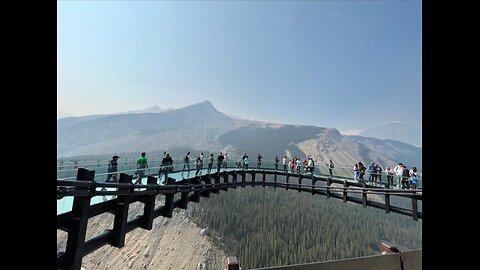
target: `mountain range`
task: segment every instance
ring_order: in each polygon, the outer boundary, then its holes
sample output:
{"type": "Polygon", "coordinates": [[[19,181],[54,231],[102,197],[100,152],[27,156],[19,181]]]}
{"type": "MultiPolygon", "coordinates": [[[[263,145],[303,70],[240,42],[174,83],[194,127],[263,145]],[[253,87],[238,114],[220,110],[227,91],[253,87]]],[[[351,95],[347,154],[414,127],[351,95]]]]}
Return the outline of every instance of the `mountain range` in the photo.
{"type": "Polygon", "coordinates": [[[395,140],[421,147],[422,143],[422,130],[406,123],[395,121],[397,122],[390,122],[377,126],[369,128],[357,134],[366,137],[371,137],[381,139],[386,139],[395,140]]]}
{"type": "Polygon", "coordinates": [[[137,111],[111,115],[97,115],[57,119],[57,157],[64,157],[126,153],[138,153],[142,151],[162,151],[166,149],[185,148],[209,152],[228,151],[230,157],[235,158],[246,152],[252,157],[261,154],[265,160],[272,160],[276,155],[280,158],[284,156],[313,157],[318,164],[327,162],[331,158],[336,164],[350,166],[359,161],[367,162],[374,161],[383,165],[394,165],[401,162],[421,169],[421,148],[399,141],[378,139],[361,136],[343,136],[336,128],[271,123],[234,118],[220,112],[208,100],[179,109],[163,110],[157,107],[150,108],[144,112],[137,111]]]}

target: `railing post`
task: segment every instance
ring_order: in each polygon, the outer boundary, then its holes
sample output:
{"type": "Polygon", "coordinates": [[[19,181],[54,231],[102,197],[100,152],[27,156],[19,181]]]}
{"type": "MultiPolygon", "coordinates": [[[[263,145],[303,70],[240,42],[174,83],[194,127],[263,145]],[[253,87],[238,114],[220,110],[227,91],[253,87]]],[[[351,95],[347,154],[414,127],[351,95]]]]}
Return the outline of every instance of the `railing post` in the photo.
{"type": "Polygon", "coordinates": [[[288,190],[289,184],[289,174],[287,171],[286,176],[286,190],[288,190]]]}
{"type": "Polygon", "coordinates": [[[277,176],[277,170],[275,170],[274,173],[274,183],[275,183],[274,187],[276,190],[277,176]]]}
{"type": "Polygon", "coordinates": [[[298,179],[298,183],[299,187],[298,192],[301,192],[301,188],[302,176],[303,178],[302,174],[299,174],[298,179]]]}
{"type": "MultiPolygon", "coordinates": [[[[201,177],[204,179],[205,185],[204,187],[207,188],[206,185],[207,185],[211,184],[211,180],[210,175],[206,175],[201,177]]],[[[210,197],[210,190],[205,190],[201,192],[201,196],[208,198],[210,197]]],[[[209,188],[211,187],[207,187],[209,188]]]]}
{"type": "Polygon", "coordinates": [[[418,220],[418,210],[417,199],[414,194],[412,198],[412,216],[415,222],[416,221],[418,220]]]}
{"type": "Polygon", "coordinates": [[[242,181],[241,186],[241,187],[245,187],[246,185],[245,180],[246,182],[245,177],[246,179],[246,173],[244,169],[242,169],[242,176],[241,183],[242,181]]]}
{"type": "Polygon", "coordinates": [[[233,188],[236,189],[237,185],[237,172],[238,171],[234,170],[232,172],[233,179],[232,180],[233,188]]]}
{"type": "Polygon", "coordinates": [[[326,197],[329,198],[330,198],[330,191],[331,179],[332,178],[328,177],[326,183],[326,197]]]}
{"type": "MultiPolygon", "coordinates": [[[[165,202],[161,215],[165,217],[171,218],[172,216],[173,211],[174,207],[174,196],[177,191],[175,190],[174,189],[174,193],[169,194],[165,194],[165,202]]],[[[167,180],[167,185],[171,184],[175,184],[175,179],[173,178],[168,177],[167,180]]]]}
{"type": "Polygon", "coordinates": [[[264,168],[263,173],[263,180],[262,178],[263,185],[261,186],[265,187],[266,177],[266,172],[264,168]]]}
{"type": "Polygon", "coordinates": [[[315,195],[315,185],[316,179],[314,175],[312,173],[312,195],[315,195]]]}
{"type": "Polygon", "coordinates": [[[212,193],[219,194],[219,185],[216,184],[220,184],[220,177],[218,172],[217,171],[214,175],[214,180],[215,186],[213,190],[212,189],[212,193]]]}
{"type": "Polygon", "coordinates": [[[223,174],[223,181],[224,187],[223,185],[222,190],[227,191],[228,191],[228,187],[230,186],[229,183],[229,175],[227,171],[224,171],[223,174]]]}
{"type": "Polygon", "coordinates": [[[226,270],[240,270],[237,258],[234,256],[230,256],[232,257],[227,257],[225,261],[226,266],[226,270]]]}
{"type": "MultiPolygon", "coordinates": [[[[185,191],[181,191],[180,205],[179,203],[178,207],[182,209],[187,209],[188,203],[188,199],[189,191],[183,192],[185,191]]],[[[183,188],[182,190],[184,190],[183,188]]]]}
{"type": "MultiPolygon", "coordinates": [[[[127,221],[128,217],[128,207],[129,209],[128,195],[120,195],[117,200],[118,200],[117,208],[114,213],[115,214],[113,228],[113,234],[111,240],[111,245],[120,248],[124,246],[126,230],[127,221]]],[[[119,179],[119,183],[132,183],[132,176],[121,172],[119,179]]],[[[119,188],[119,191],[128,190],[128,188],[119,188]]]]}
{"type": "Polygon", "coordinates": [[[255,169],[252,169],[252,182],[251,186],[254,187],[255,186],[254,182],[255,184],[255,169]]]}
{"type": "MultiPolygon", "coordinates": [[[[197,203],[201,202],[200,201],[200,199],[201,191],[194,190],[193,194],[191,196],[190,201],[197,203]]],[[[196,185],[197,185],[201,184],[200,177],[195,177],[194,180],[191,180],[190,183],[196,185]]],[[[197,188],[198,190],[198,187],[197,188]]]]}
{"type": "Polygon", "coordinates": [[[344,187],[343,196],[343,202],[346,203],[347,201],[347,193],[346,189],[348,186],[347,180],[344,180],[343,187],[344,187]]]}
{"type": "Polygon", "coordinates": [[[363,207],[367,207],[367,196],[366,189],[364,188],[362,188],[362,199],[363,207]]]}
{"type": "Polygon", "coordinates": [[[388,190],[386,190],[385,197],[385,211],[386,213],[390,213],[390,194],[388,194],[388,190]]]}
{"type": "MultiPolygon", "coordinates": [[[[140,227],[147,230],[151,230],[153,225],[153,215],[155,203],[155,199],[156,195],[154,194],[152,195],[147,195],[145,199],[144,200],[144,208],[143,221],[140,227]]],[[[147,179],[147,184],[150,185],[157,185],[157,180],[156,178],[152,176],[148,176],[147,179]]],[[[149,190],[155,190],[155,188],[149,188],[149,190]]]]}
{"type": "MultiPolygon", "coordinates": [[[[68,233],[67,243],[63,261],[64,263],[63,268],[67,269],[80,270],[83,256],[83,246],[84,246],[89,214],[89,210],[91,197],[78,196],[74,198],[72,209],[72,217],[70,230],[68,233]]],[[[78,168],[77,177],[76,181],[94,181],[95,171],[91,171],[84,168],[78,168]]],[[[89,188],[76,187],[77,190],[84,190],[89,188]]]]}

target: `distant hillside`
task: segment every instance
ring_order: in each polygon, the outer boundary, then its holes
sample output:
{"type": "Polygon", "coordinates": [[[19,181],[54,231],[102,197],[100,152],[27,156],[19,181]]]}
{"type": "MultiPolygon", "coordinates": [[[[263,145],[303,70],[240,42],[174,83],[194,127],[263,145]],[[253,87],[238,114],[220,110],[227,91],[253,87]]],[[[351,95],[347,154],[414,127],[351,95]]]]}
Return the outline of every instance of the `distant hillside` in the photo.
{"type": "Polygon", "coordinates": [[[142,113],[159,113],[164,111],[166,111],[162,109],[158,106],[157,105],[144,109],[128,111],[117,113],[115,113],[116,115],[121,114],[125,114],[142,113]]]}
{"type": "Polygon", "coordinates": [[[373,127],[365,130],[357,135],[368,137],[383,139],[395,140],[407,143],[413,145],[418,146],[422,146],[422,133],[421,129],[417,128],[405,123],[399,122],[392,122],[381,125],[373,127]]]}
{"type": "Polygon", "coordinates": [[[111,115],[99,115],[61,119],[57,121],[57,156],[93,155],[126,152],[132,152],[162,150],[169,147],[188,146],[200,149],[218,148],[216,140],[219,135],[243,125],[249,124],[246,120],[233,119],[216,110],[210,102],[206,101],[179,109],[156,113],[142,113],[111,115]]]}
{"type": "Polygon", "coordinates": [[[359,136],[342,136],[337,129],[332,128],[297,125],[286,125],[244,120],[232,118],[217,110],[208,100],[197,104],[178,109],[153,113],[135,113],[112,115],[94,115],[61,119],[57,121],[57,156],[61,157],[106,155],[130,153],[135,156],[142,151],[163,153],[167,148],[176,160],[184,151],[215,153],[226,150],[234,161],[246,151],[253,163],[258,153],[264,157],[264,162],[272,161],[275,156],[299,157],[300,158],[313,157],[317,164],[325,164],[330,158],[338,165],[351,166],[358,161],[379,163],[384,167],[388,165],[392,166],[400,162],[421,168],[421,148],[396,141],[370,138],[359,136]]]}
{"type": "Polygon", "coordinates": [[[63,118],[71,117],[72,115],[69,114],[62,111],[57,111],[57,120],[63,118]]]}
{"type": "Polygon", "coordinates": [[[395,165],[399,162],[404,163],[408,168],[412,168],[414,166],[421,170],[422,166],[422,148],[395,140],[382,140],[374,138],[359,136],[346,136],[347,140],[366,146],[364,147],[362,155],[366,161],[374,161],[383,165],[395,165]],[[387,161],[384,164],[383,160],[387,161]]]}

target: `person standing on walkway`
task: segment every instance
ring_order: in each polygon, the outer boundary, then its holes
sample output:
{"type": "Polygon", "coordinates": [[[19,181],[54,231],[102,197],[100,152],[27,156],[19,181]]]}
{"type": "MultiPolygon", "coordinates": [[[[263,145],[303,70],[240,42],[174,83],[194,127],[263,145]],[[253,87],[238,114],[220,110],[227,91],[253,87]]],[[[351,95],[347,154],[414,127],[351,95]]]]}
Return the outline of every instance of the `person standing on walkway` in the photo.
{"type": "Polygon", "coordinates": [[[217,158],[217,172],[219,173],[223,163],[224,159],[224,157],[222,153],[220,151],[220,153],[217,158]]]}
{"type": "Polygon", "coordinates": [[[261,162],[262,156],[259,154],[258,153],[257,160],[257,169],[260,169],[261,167],[261,162]]]}
{"type": "Polygon", "coordinates": [[[166,183],[166,182],[168,178],[168,173],[173,170],[173,161],[169,154],[170,153],[166,153],[161,163],[161,167],[159,171],[159,175],[158,180],[159,180],[161,184],[166,183]],[[163,175],[165,175],[165,177],[163,181],[161,181],[162,174],[163,175]]]}
{"type": "Polygon", "coordinates": [[[213,153],[209,156],[208,161],[208,165],[207,174],[210,174],[211,172],[212,167],[213,163],[213,158],[214,160],[213,153]]]}
{"type": "Polygon", "coordinates": [[[329,163],[328,165],[327,163],[328,169],[329,167],[329,172],[330,176],[333,176],[333,172],[332,171],[334,167],[334,164],[332,160],[330,158],[329,163]]]}
{"type": "Polygon", "coordinates": [[[105,182],[117,182],[118,183],[117,173],[118,164],[117,159],[118,161],[119,156],[116,155],[111,158],[113,159],[109,161],[108,168],[108,173],[107,178],[105,182]],[[109,180],[113,178],[113,181],[111,181],[109,180]]]}
{"type": "Polygon", "coordinates": [[[279,162],[278,156],[275,156],[274,164],[275,168],[275,170],[278,170],[278,166],[279,162]]]}
{"type": "Polygon", "coordinates": [[[137,169],[136,173],[138,176],[137,180],[136,180],[135,184],[141,184],[142,178],[144,177],[145,173],[145,169],[148,168],[148,162],[145,156],[146,156],[146,152],[142,152],[140,157],[137,160],[136,166],[137,164],[137,169]]]}

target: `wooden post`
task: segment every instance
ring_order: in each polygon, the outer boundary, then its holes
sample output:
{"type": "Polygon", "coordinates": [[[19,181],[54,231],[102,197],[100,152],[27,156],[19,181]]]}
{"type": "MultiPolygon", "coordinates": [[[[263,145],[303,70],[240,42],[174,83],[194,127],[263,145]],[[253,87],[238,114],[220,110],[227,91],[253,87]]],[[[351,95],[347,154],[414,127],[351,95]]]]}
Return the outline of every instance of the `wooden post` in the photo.
{"type": "MultiPolygon", "coordinates": [[[[149,195],[145,198],[144,203],[144,208],[143,221],[140,227],[147,230],[151,230],[153,225],[153,215],[155,203],[155,199],[156,195],[154,193],[153,195],[149,195]]],[[[147,179],[147,184],[150,185],[154,185],[158,186],[157,184],[157,180],[156,178],[152,176],[148,176],[147,179]]],[[[151,188],[147,188],[150,190],[155,190],[155,187],[151,188]]]]}
{"type": "Polygon", "coordinates": [[[301,187],[302,177],[303,177],[300,173],[298,177],[298,181],[299,187],[298,192],[301,192],[301,187]]]}
{"type": "Polygon", "coordinates": [[[252,169],[252,182],[251,186],[254,187],[255,186],[254,182],[255,184],[255,169],[252,169]]]}
{"type": "Polygon", "coordinates": [[[245,182],[246,174],[245,170],[242,169],[242,176],[241,183],[242,181],[241,186],[241,187],[245,187],[246,186],[245,182]]]}
{"type": "MultiPolygon", "coordinates": [[[[83,256],[83,246],[84,246],[89,214],[89,210],[91,197],[78,196],[74,198],[72,209],[72,216],[71,225],[68,236],[64,258],[65,258],[63,266],[66,269],[80,270],[83,256]]],[[[94,181],[95,171],[91,171],[84,168],[78,168],[77,177],[76,181],[94,181]]],[[[76,187],[76,190],[88,190],[88,188],[84,188],[76,187]]]]}
{"type": "MultiPolygon", "coordinates": [[[[386,213],[390,213],[390,194],[386,193],[385,196],[385,211],[386,213]]],[[[387,190],[386,192],[388,192],[387,190]]]]}
{"type": "Polygon", "coordinates": [[[289,174],[287,171],[286,176],[286,190],[288,190],[289,184],[289,174]]]}
{"type": "Polygon", "coordinates": [[[227,257],[225,261],[226,265],[226,270],[237,270],[241,269],[239,267],[238,261],[236,257],[237,256],[230,256],[232,257],[227,257]]]}
{"type": "MultiPolygon", "coordinates": [[[[165,194],[165,202],[163,210],[161,214],[162,216],[170,218],[172,217],[172,215],[174,207],[174,197],[175,193],[171,193],[173,194],[165,194]]],[[[173,178],[168,177],[167,180],[167,185],[171,184],[175,184],[175,179],[173,178]]]]}
{"type": "Polygon", "coordinates": [[[181,192],[181,194],[180,203],[178,207],[182,209],[187,209],[188,203],[188,198],[189,192],[181,192]]]}
{"type": "Polygon", "coordinates": [[[261,186],[265,187],[266,177],[266,172],[264,168],[263,173],[263,180],[262,178],[263,185],[261,186]]]}
{"type": "MultiPolygon", "coordinates": [[[[118,197],[118,202],[117,207],[114,213],[115,217],[114,218],[113,231],[112,229],[113,234],[111,240],[111,245],[120,248],[124,246],[126,230],[127,221],[128,217],[128,209],[129,207],[128,196],[122,195],[118,197]]],[[[132,176],[124,173],[120,173],[119,183],[132,183],[132,176]]],[[[128,190],[128,188],[119,188],[119,191],[128,190]]]]}
{"type": "MultiPolygon", "coordinates": [[[[205,185],[207,185],[211,184],[211,177],[210,179],[211,174],[207,174],[209,175],[202,176],[203,181],[204,179],[205,185]]],[[[209,198],[210,196],[210,190],[205,190],[200,193],[202,197],[204,197],[209,198]]]]}
{"type": "Polygon", "coordinates": [[[233,170],[232,175],[233,177],[232,181],[234,190],[235,188],[236,190],[237,184],[237,171],[233,170]]]}
{"type": "Polygon", "coordinates": [[[367,196],[366,189],[364,188],[362,188],[362,199],[363,207],[367,207],[367,196]]]}
{"type": "Polygon", "coordinates": [[[214,180],[215,186],[213,190],[210,192],[217,194],[219,194],[219,185],[216,185],[220,183],[220,177],[218,172],[216,172],[214,176],[214,180]]]}
{"type": "Polygon", "coordinates": [[[414,195],[412,198],[412,214],[414,221],[417,221],[418,219],[418,210],[417,199],[414,195]]]}
{"type": "Polygon", "coordinates": [[[274,187],[276,190],[277,176],[277,170],[275,170],[274,173],[274,183],[275,183],[274,187]]]}
{"type": "Polygon", "coordinates": [[[329,198],[330,198],[330,191],[331,179],[332,178],[328,177],[326,183],[326,197],[329,198]]]}
{"type": "Polygon", "coordinates": [[[227,191],[228,191],[228,187],[230,186],[229,183],[229,175],[227,171],[224,171],[223,174],[223,184],[227,184],[223,186],[225,187],[222,187],[222,190],[227,191]]]}

